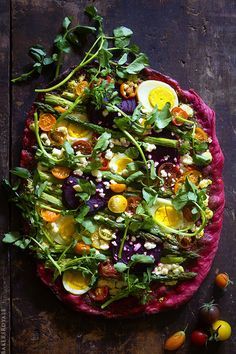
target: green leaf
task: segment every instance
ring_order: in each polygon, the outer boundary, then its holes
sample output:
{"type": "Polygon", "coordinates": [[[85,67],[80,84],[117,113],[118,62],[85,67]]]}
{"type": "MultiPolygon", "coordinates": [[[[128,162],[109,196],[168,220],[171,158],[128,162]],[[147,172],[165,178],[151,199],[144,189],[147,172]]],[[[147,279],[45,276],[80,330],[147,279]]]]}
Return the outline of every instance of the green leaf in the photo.
{"type": "Polygon", "coordinates": [[[88,237],[84,236],[82,236],[82,239],[85,244],[90,245],[92,244],[92,240],[88,237]]]}
{"type": "Polygon", "coordinates": [[[131,260],[136,263],[153,264],[154,262],[155,261],[153,257],[141,254],[135,254],[131,256],[131,260]]]}
{"type": "Polygon", "coordinates": [[[114,43],[117,48],[123,48],[128,46],[130,42],[130,38],[133,33],[129,28],[122,26],[113,30],[113,33],[115,38],[114,43]]]}
{"type": "Polygon", "coordinates": [[[88,205],[83,205],[80,209],[80,210],[79,214],[75,217],[76,222],[81,223],[82,223],[85,217],[88,213],[90,209],[88,205]]]}
{"type": "Polygon", "coordinates": [[[68,156],[71,155],[75,156],[74,155],[74,150],[68,141],[66,141],[63,145],[64,148],[68,156]]]}
{"type": "Polygon", "coordinates": [[[95,222],[91,219],[88,218],[86,219],[81,223],[82,225],[88,232],[93,233],[96,231],[97,227],[94,223],[95,222]]]}
{"type": "Polygon", "coordinates": [[[121,57],[118,62],[118,65],[123,65],[127,62],[128,56],[127,52],[126,54],[125,52],[121,57]]]}
{"type": "Polygon", "coordinates": [[[149,64],[148,59],[146,55],[142,53],[140,53],[140,55],[131,63],[125,68],[125,71],[129,74],[137,74],[142,70],[149,64]]]}
{"type": "Polygon", "coordinates": [[[167,102],[161,111],[159,111],[157,116],[156,118],[155,127],[159,129],[162,129],[169,125],[172,119],[170,112],[170,108],[171,106],[169,102],[167,102]]]}
{"type": "Polygon", "coordinates": [[[21,239],[23,240],[18,240],[13,244],[16,246],[22,249],[26,249],[27,248],[31,241],[30,239],[21,239]]]}
{"type": "Polygon", "coordinates": [[[152,189],[148,187],[144,187],[142,190],[142,194],[144,199],[147,203],[150,206],[154,205],[157,197],[158,197],[158,196],[157,192],[152,189]]]}
{"type": "Polygon", "coordinates": [[[67,30],[69,27],[72,21],[72,18],[70,17],[65,17],[62,24],[63,29],[67,30]]]}
{"type": "Polygon", "coordinates": [[[12,170],[9,171],[12,173],[12,174],[24,179],[27,179],[31,177],[31,176],[30,172],[26,169],[21,167],[16,167],[12,170]]]}
{"type": "Polygon", "coordinates": [[[210,153],[208,155],[207,152],[200,154],[194,154],[193,156],[193,160],[194,164],[196,164],[198,166],[205,166],[209,165],[212,161],[212,157],[210,153]]]}
{"type": "Polygon", "coordinates": [[[99,138],[97,141],[96,145],[94,146],[94,150],[97,154],[97,151],[102,151],[106,150],[108,146],[110,141],[111,135],[110,133],[104,132],[99,138]]]}
{"type": "Polygon", "coordinates": [[[40,197],[46,188],[48,184],[48,181],[45,181],[39,185],[38,184],[36,189],[35,190],[35,194],[38,196],[36,197],[40,197]]]}
{"type": "Polygon", "coordinates": [[[137,148],[135,147],[130,147],[125,150],[125,155],[126,155],[132,159],[137,159],[139,156],[139,152],[137,148]]]}
{"type": "Polygon", "coordinates": [[[118,263],[114,264],[114,268],[119,272],[122,273],[129,268],[128,267],[125,263],[120,262],[116,262],[118,263]]]}
{"type": "Polygon", "coordinates": [[[4,235],[4,239],[3,237],[2,242],[7,243],[15,243],[19,238],[20,240],[21,236],[19,232],[10,232],[5,234],[4,235]]]}
{"type": "Polygon", "coordinates": [[[92,33],[96,32],[96,28],[91,26],[89,26],[79,25],[75,27],[74,31],[79,35],[84,36],[89,34],[92,33]]]}
{"type": "Polygon", "coordinates": [[[65,53],[69,53],[71,48],[70,49],[70,45],[66,38],[63,38],[65,37],[61,34],[58,34],[54,40],[55,45],[58,49],[60,51],[65,53]]]}
{"type": "Polygon", "coordinates": [[[98,57],[99,65],[100,63],[101,67],[105,68],[109,66],[109,61],[112,57],[112,54],[106,49],[102,48],[99,52],[98,57]]]}

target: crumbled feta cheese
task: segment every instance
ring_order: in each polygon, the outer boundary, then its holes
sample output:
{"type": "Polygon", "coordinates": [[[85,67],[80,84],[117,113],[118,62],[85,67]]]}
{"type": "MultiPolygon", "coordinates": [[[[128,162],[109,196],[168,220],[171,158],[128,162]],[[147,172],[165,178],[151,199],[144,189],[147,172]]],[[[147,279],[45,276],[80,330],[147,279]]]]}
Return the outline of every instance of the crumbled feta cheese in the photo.
{"type": "Polygon", "coordinates": [[[212,181],[209,179],[204,179],[200,181],[198,186],[202,189],[207,187],[212,184],[212,181]]]}
{"type": "Polygon", "coordinates": [[[156,150],[156,145],[148,143],[144,143],[143,145],[145,150],[148,152],[153,152],[151,151],[156,150]]]}
{"type": "Polygon", "coordinates": [[[146,242],[145,241],[144,246],[147,250],[150,250],[156,248],[156,244],[152,242],[146,242]]]}
{"type": "Polygon", "coordinates": [[[63,147],[62,149],[53,148],[52,152],[52,156],[54,156],[58,158],[61,158],[63,155],[64,151],[63,147]]]}
{"type": "Polygon", "coordinates": [[[124,218],[120,216],[118,218],[117,216],[116,222],[118,222],[119,223],[124,221],[124,218]]]}
{"type": "Polygon", "coordinates": [[[101,192],[100,194],[99,192],[99,196],[102,198],[106,197],[105,196],[105,193],[101,192]]]}
{"type": "Polygon", "coordinates": [[[167,155],[162,158],[166,161],[170,158],[170,157],[171,156],[167,155]]]}
{"type": "Polygon", "coordinates": [[[81,192],[82,190],[81,186],[78,184],[76,185],[74,185],[73,188],[76,192],[81,192]]]}
{"type": "Polygon", "coordinates": [[[202,157],[210,162],[212,161],[212,156],[209,150],[206,151],[201,154],[202,157]]]}
{"type": "Polygon", "coordinates": [[[111,160],[114,154],[113,153],[110,149],[108,149],[105,154],[105,157],[107,160],[111,160]]]}
{"type": "Polygon", "coordinates": [[[99,178],[103,177],[102,176],[102,172],[98,170],[92,170],[91,172],[92,176],[99,178]]]}
{"type": "Polygon", "coordinates": [[[194,112],[192,108],[192,107],[186,104],[181,104],[180,107],[182,109],[187,113],[189,117],[192,117],[194,113],[194,112]]]}
{"type": "Polygon", "coordinates": [[[40,136],[41,140],[43,144],[43,145],[48,146],[52,145],[51,144],[50,138],[49,140],[47,133],[46,135],[46,133],[42,133],[40,136]]]}
{"type": "Polygon", "coordinates": [[[104,109],[102,112],[103,117],[107,117],[109,113],[107,109],[104,109]]]}
{"type": "Polygon", "coordinates": [[[94,207],[97,208],[98,208],[99,205],[98,204],[94,204],[94,207]]]}
{"type": "Polygon", "coordinates": [[[83,175],[83,171],[79,170],[81,169],[77,169],[73,171],[73,175],[74,174],[78,176],[82,176],[83,175]]]}
{"type": "Polygon", "coordinates": [[[152,155],[150,154],[148,154],[148,159],[151,160],[152,159],[152,155]]]}
{"type": "Polygon", "coordinates": [[[181,157],[181,162],[186,165],[191,165],[193,164],[193,160],[191,156],[188,154],[186,154],[181,157]]]}
{"type": "Polygon", "coordinates": [[[62,126],[60,127],[59,127],[56,129],[57,131],[62,133],[66,135],[67,135],[68,131],[66,127],[62,126]]]}
{"type": "Polygon", "coordinates": [[[135,252],[139,250],[141,246],[141,245],[142,244],[138,243],[134,245],[134,250],[135,252]]]}
{"type": "Polygon", "coordinates": [[[109,244],[105,243],[104,243],[100,245],[100,249],[104,250],[108,250],[109,248],[109,244]]]}
{"type": "Polygon", "coordinates": [[[136,237],[134,236],[132,236],[131,239],[132,242],[135,242],[136,241],[136,237]]]}
{"type": "Polygon", "coordinates": [[[166,275],[170,273],[175,274],[179,274],[183,272],[184,272],[184,268],[178,264],[167,264],[159,263],[157,267],[154,268],[153,273],[157,275],[166,275]]]}
{"type": "Polygon", "coordinates": [[[165,170],[161,170],[160,173],[161,177],[167,177],[168,174],[167,173],[165,170]]]}
{"type": "Polygon", "coordinates": [[[88,164],[88,162],[85,157],[83,157],[79,159],[79,161],[82,166],[82,167],[86,167],[88,164]]]}

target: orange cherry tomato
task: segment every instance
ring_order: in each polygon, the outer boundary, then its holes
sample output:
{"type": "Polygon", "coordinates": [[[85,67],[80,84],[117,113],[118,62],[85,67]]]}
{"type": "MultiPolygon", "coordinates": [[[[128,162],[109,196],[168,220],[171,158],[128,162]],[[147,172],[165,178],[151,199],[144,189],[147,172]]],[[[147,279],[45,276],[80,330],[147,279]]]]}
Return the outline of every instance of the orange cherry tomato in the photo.
{"type": "Polygon", "coordinates": [[[60,216],[60,214],[46,209],[42,209],[40,212],[41,216],[42,217],[44,221],[49,222],[55,222],[60,216]]]}
{"type": "Polygon", "coordinates": [[[66,135],[65,133],[60,131],[55,130],[49,133],[49,137],[53,145],[59,146],[63,144],[64,143],[66,139],[66,135]]]}
{"type": "Polygon", "coordinates": [[[172,116],[172,121],[174,125],[179,126],[181,126],[185,123],[180,120],[179,119],[179,118],[188,119],[188,114],[184,110],[179,107],[174,107],[171,112],[172,116]]]}
{"type": "Polygon", "coordinates": [[[69,168],[62,166],[57,166],[53,168],[52,167],[51,172],[53,175],[55,177],[62,180],[66,178],[70,175],[71,171],[69,168]]]}
{"type": "Polygon", "coordinates": [[[55,110],[59,113],[63,113],[67,111],[68,110],[61,106],[55,106],[53,107],[54,109],[55,110]]]}
{"type": "Polygon", "coordinates": [[[201,128],[197,127],[195,130],[195,133],[194,138],[202,142],[207,142],[208,140],[208,136],[206,132],[201,128]]]}
{"type": "Polygon", "coordinates": [[[186,338],[185,332],[183,331],[178,331],[172,335],[165,341],[164,348],[165,350],[174,351],[181,347],[184,343],[186,338]]]}
{"type": "Polygon", "coordinates": [[[136,197],[128,197],[127,200],[128,204],[126,210],[126,212],[136,213],[135,212],[142,199],[142,198],[138,196],[136,197]]]}
{"type": "Polygon", "coordinates": [[[128,81],[123,83],[122,83],[120,87],[120,94],[121,94],[123,98],[128,99],[134,98],[136,96],[137,86],[138,85],[133,82],[128,81]]]}
{"type": "Polygon", "coordinates": [[[73,149],[76,151],[80,151],[81,153],[82,154],[87,155],[91,154],[92,150],[92,146],[91,145],[88,141],[83,140],[79,140],[75,142],[72,145],[73,149]]]}
{"type": "Polygon", "coordinates": [[[110,188],[113,192],[117,193],[121,193],[125,191],[126,190],[126,186],[125,184],[121,184],[117,183],[115,184],[110,184],[110,188]]]}
{"type": "Polygon", "coordinates": [[[87,81],[82,81],[78,83],[75,88],[75,91],[78,96],[82,95],[84,93],[85,87],[86,89],[89,85],[87,81]]]}
{"type": "Polygon", "coordinates": [[[196,185],[198,185],[202,176],[201,172],[195,169],[191,169],[187,171],[179,178],[177,180],[174,187],[174,191],[176,194],[181,187],[185,181],[187,176],[189,180],[189,181],[196,185]]]}
{"type": "Polygon", "coordinates": [[[178,178],[174,186],[174,193],[176,194],[183,184],[185,180],[186,179],[182,176],[179,178],[178,178]]]}
{"type": "Polygon", "coordinates": [[[222,289],[227,287],[231,282],[227,273],[222,273],[218,274],[215,278],[215,283],[218,287],[222,289]]]}
{"type": "Polygon", "coordinates": [[[74,252],[79,255],[88,254],[90,253],[90,246],[85,244],[86,243],[81,242],[77,242],[77,243],[74,248],[74,252]]]}
{"type": "Polygon", "coordinates": [[[38,124],[41,130],[48,132],[48,131],[52,130],[52,129],[56,123],[56,117],[53,115],[49,113],[42,113],[39,118],[39,122],[38,124]]]}

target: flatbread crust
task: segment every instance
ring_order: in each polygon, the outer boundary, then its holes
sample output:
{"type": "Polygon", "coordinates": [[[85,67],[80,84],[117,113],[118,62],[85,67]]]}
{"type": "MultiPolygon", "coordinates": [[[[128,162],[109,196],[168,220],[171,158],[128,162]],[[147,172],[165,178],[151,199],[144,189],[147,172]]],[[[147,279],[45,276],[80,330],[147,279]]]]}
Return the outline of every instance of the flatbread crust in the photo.
{"type": "MultiPolygon", "coordinates": [[[[60,278],[53,282],[52,279],[52,271],[45,268],[43,264],[38,264],[38,275],[45,285],[49,287],[60,300],[71,307],[73,310],[91,314],[103,316],[108,318],[129,317],[140,314],[152,314],[169,309],[175,309],[189,300],[197,290],[208,273],[217,250],[223,219],[223,213],[225,201],[224,196],[224,186],[222,178],[222,173],[224,158],[215,131],[215,114],[213,110],[209,108],[194,90],[182,90],[177,81],[150,68],[146,68],[143,72],[146,79],[159,80],[165,82],[174,88],[183,102],[190,104],[195,111],[197,119],[212,140],[210,147],[210,151],[213,157],[212,163],[203,169],[203,174],[207,177],[211,178],[213,182],[210,188],[209,208],[214,212],[213,218],[209,222],[206,228],[204,237],[199,241],[201,246],[200,257],[192,263],[188,270],[198,274],[194,279],[186,281],[169,289],[163,286],[153,289],[153,299],[147,305],[141,305],[136,298],[131,296],[113,303],[107,308],[103,310],[92,302],[87,294],[80,296],[73,295],[65,291],[60,278]]],[[[27,117],[23,140],[23,149],[21,155],[21,166],[32,169],[35,164],[34,154],[35,150],[35,140],[34,135],[29,128],[29,126],[33,119],[33,114],[36,108],[33,106],[27,117]]],[[[39,96],[38,99],[43,99],[43,96],[39,96]]]]}

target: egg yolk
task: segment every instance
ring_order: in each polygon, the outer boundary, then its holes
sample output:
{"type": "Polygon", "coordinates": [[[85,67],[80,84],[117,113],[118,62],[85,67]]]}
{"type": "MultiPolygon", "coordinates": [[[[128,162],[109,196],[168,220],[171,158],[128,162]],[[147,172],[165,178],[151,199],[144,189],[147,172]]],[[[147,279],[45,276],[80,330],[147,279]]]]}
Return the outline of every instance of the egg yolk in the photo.
{"type": "Polygon", "coordinates": [[[92,136],[92,135],[91,131],[90,131],[78,126],[77,124],[73,123],[69,123],[68,128],[68,133],[71,137],[80,138],[88,137],[92,136]]]}
{"type": "Polygon", "coordinates": [[[163,223],[165,226],[172,227],[174,228],[179,226],[181,219],[180,213],[175,210],[174,207],[170,206],[161,206],[161,207],[157,209],[155,213],[154,218],[155,221],[163,223]]]}
{"type": "Polygon", "coordinates": [[[156,104],[158,108],[158,110],[162,110],[167,102],[169,102],[171,106],[171,108],[173,108],[175,103],[175,99],[176,99],[174,95],[168,88],[164,87],[156,87],[150,91],[149,96],[148,96],[150,104],[154,107],[156,104]]]}
{"type": "Polygon", "coordinates": [[[69,288],[77,290],[84,290],[88,288],[89,286],[90,279],[83,276],[81,272],[74,270],[76,271],[66,271],[64,274],[63,279],[67,286],[69,288]]]}
{"type": "Polygon", "coordinates": [[[75,224],[73,217],[67,217],[69,218],[65,218],[61,223],[59,227],[59,232],[64,241],[70,241],[70,239],[76,231],[75,224]]]}
{"type": "Polygon", "coordinates": [[[114,160],[115,170],[115,172],[118,173],[118,174],[123,172],[127,167],[127,165],[133,161],[131,158],[127,157],[122,157],[118,159],[117,159],[116,163],[114,160]]]}

